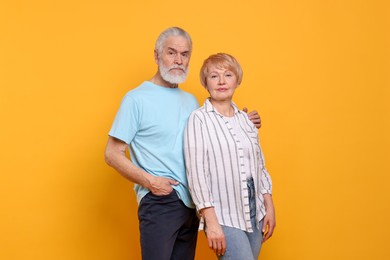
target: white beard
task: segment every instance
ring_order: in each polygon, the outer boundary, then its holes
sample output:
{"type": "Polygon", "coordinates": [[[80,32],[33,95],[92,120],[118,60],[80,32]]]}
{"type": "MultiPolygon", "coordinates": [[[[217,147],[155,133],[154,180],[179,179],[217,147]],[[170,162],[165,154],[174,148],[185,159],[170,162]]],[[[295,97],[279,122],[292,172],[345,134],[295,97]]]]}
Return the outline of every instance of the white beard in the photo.
{"type": "Polygon", "coordinates": [[[182,83],[186,80],[188,73],[188,66],[186,70],[184,66],[176,65],[174,65],[170,67],[166,67],[161,63],[163,62],[159,62],[159,69],[161,77],[166,81],[172,84],[178,84],[182,83]],[[183,73],[180,75],[172,75],[170,72],[171,68],[172,70],[174,68],[179,68],[183,70],[183,73]]]}

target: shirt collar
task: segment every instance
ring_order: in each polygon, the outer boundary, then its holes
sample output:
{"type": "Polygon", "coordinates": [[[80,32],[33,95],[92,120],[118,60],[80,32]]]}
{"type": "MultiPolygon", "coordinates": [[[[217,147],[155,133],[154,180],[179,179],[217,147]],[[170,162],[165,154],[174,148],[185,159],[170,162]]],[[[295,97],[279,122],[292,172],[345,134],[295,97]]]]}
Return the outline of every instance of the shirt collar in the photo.
{"type": "MultiPolygon", "coordinates": [[[[219,115],[222,116],[224,116],[218,112],[214,107],[210,101],[210,98],[207,98],[204,104],[206,112],[211,113],[209,112],[214,112],[219,115]]],[[[232,100],[231,102],[232,106],[234,110],[234,114],[241,113],[242,113],[242,111],[238,109],[238,108],[232,100]]]]}

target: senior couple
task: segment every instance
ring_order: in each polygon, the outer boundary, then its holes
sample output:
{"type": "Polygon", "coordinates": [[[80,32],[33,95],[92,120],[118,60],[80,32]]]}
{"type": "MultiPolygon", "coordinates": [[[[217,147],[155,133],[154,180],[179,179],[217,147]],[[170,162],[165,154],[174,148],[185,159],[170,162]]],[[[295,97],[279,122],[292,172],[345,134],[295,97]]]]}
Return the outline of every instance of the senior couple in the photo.
{"type": "Polygon", "coordinates": [[[158,70],[152,78],[126,94],[121,104],[111,128],[105,152],[105,159],[108,164],[133,183],[139,205],[138,211],[142,260],[194,259],[198,229],[204,230],[209,246],[219,259],[253,260],[258,258],[262,243],[272,236],[275,225],[275,213],[271,194],[272,188],[271,178],[265,167],[257,129],[261,124],[260,118],[256,111],[248,114],[237,107],[232,100],[236,88],[240,85],[243,73],[240,65],[234,57],[228,54],[220,53],[212,55],[205,60],[200,72],[200,82],[211,95],[200,108],[194,96],[180,89],[178,85],[186,80],[192,48],[192,42],[188,33],[181,28],[171,27],[161,33],[156,41],[154,55],[158,70]],[[131,159],[125,155],[128,148],[131,159]]]}

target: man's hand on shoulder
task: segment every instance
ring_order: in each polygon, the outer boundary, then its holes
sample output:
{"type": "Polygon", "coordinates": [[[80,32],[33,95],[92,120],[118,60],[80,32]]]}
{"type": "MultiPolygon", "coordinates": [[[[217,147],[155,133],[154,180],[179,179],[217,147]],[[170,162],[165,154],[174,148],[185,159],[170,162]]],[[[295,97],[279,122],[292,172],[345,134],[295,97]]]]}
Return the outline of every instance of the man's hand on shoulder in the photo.
{"type": "Polygon", "coordinates": [[[258,129],[261,128],[261,120],[260,116],[256,110],[254,110],[248,113],[248,109],[245,107],[244,106],[243,111],[246,112],[249,118],[252,122],[258,129]]]}

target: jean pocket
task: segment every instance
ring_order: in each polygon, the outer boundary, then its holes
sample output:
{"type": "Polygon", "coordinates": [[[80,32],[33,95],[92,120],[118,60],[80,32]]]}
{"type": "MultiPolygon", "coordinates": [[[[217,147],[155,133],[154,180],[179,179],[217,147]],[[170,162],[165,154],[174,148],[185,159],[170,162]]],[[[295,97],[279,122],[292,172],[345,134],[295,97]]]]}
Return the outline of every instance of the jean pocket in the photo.
{"type": "Polygon", "coordinates": [[[176,195],[176,191],[173,189],[169,194],[165,195],[156,195],[151,192],[150,192],[146,195],[144,196],[152,200],[160,200],[170,198],[178,195],[176,195]]]}

